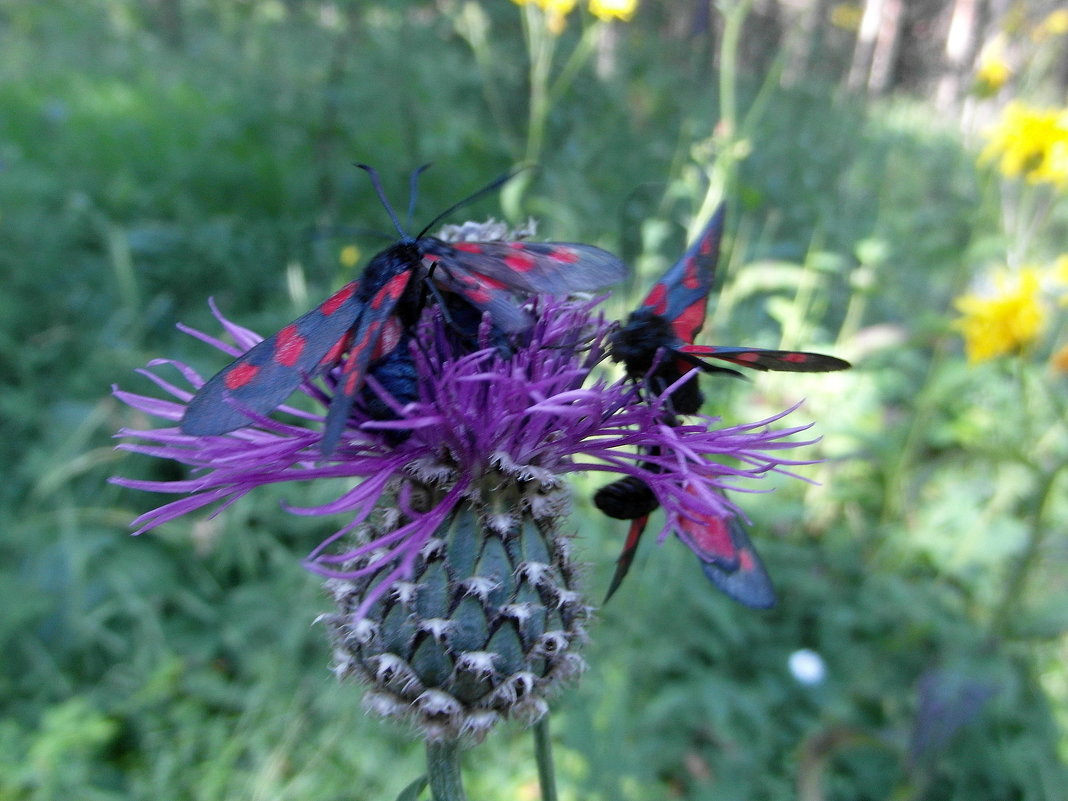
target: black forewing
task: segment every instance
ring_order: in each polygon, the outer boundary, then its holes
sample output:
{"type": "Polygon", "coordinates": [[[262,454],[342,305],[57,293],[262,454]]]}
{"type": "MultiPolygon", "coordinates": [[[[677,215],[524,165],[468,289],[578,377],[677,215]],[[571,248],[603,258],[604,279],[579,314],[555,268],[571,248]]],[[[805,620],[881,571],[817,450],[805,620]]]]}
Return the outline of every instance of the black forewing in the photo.
{"type": "Polygon", "coordinates": [[[248,412],[266,414],[285,401],[299,386],[302,380],[330,366],[340,354],[345,339],[360,313],[361,305],[358,299],[358,282],[353,281],[341,288],[319,306],[256,345],[206,382],[188,404],[180,426],[183,433],[200,436],[223,434],[249,424],[248,412]]]}
{"type": "Polygon", "coordinates": [[[596,290],[620,281],[626,276],[626,266],[614,255],[594,246],[570,243],[481,242],[445,243],[430,236],[419,240],[426,260],[431,264],[431,278],[444,289],[461,294],[476,306],[492,314],[496,325],[507,331],[521,330],[529,325],[529,319],[517,306],[515,295],[526,297],[539,294],[562,296],[572,292],[596,290]]]}

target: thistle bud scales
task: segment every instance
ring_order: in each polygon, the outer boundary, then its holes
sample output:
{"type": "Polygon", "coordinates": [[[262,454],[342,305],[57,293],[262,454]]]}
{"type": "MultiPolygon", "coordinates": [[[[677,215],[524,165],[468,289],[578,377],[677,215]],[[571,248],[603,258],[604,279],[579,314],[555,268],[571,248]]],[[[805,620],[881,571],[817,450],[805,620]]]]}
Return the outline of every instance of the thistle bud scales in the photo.
{"type": "MultiPolygon", "coordinates": [[[[560,516],[534,518],[527,494],[567,493],[563,487],[548,488],[525,480],[494,481],[493,492],[473,492],[435,532],[434,547],[423,547],[402,590],[386,593],[369,607],[364,625],[352,619],[370,588],[383,578],[379,570],[359,578],[329,582],[339,611],[326,617],[338,653],[337,672],[372,685],[365,705],[379,714],[410,718],[431,738],[481,737],[497,720],[509,717],[537,719],[547,707],[545,696],[583,664],[570,650],[582,642],[588,610],[574,590],[576,571],[558,528],[560,516]],[[359,628],[365,636],[351,636],[359,628]]],[[[386,536],[379,523],[362,532],[366,541],[386,536]]],[[[392,527],[404,525],[403,517],[387,519],[392,527]]],[[[422,486],[430,498],[443,491],[422,486]]],[[[567,508],[566,499],[561,499],[550,508],[567,508]]],[[[360,561],[346,567],[356,573],[360,561]]]]}

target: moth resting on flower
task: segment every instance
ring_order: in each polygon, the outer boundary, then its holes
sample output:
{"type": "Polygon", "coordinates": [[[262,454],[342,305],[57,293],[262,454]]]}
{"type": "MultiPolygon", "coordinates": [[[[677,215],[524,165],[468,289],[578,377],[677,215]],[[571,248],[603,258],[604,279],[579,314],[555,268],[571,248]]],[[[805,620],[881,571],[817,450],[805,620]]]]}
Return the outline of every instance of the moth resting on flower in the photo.
{"type": "MultiPolygon", "coordinates": [[[[414,399],[416,378],[408,355],[411,329],[432,295],[448,319],[460,327],[487,312],[501,335],[517,333],[532,323],[515,298],[597,289],[619,281],[626,271],[621,261],[597,247],[567,243],[483,242],[466,240],[450,244],[425,234],[438,218],[415,237],[407,236],[383,193],[376,171],[366,165],[357,165],[366,171],[402,239],[373,258],[360,279],[346,284],[318,306],[241,355],[200,387],[185,410],[181,423],[184,434],[223,435],[273,410],[304,381],[339,368],[320,446],[325,457],[338,445],[350,412],[370,373],[385,383],[396,401],[406,402],[414,399]]],[[[392,410],[365,396],[373,415],[389,420],[392,410]]],[[[511,176],[506,174],[475,195],[491,190],[511,176]]],[[[428,164],[411,174],[413,201],[415,183],[428,164]]]]}
{"type": "MultiPolygon", "coordinates": [[[[739,371],[707,363],[706,357],[763,371],[826,372],[850,368],[849,363],[835,357],[809,352],[772,350],[748,347],[696,345],[695,340],[705,324],[709,296],[719,260],[726,206],[721,204],[684,255],[658,280],[636,311],[609,336],[610,357],[623,364],[629,377],[641,382],[646,393],[664,398],[664,424],[675,426],[680,424],[679,416],[697,413],[704,401],[695,377],[683,378],[694,370],[740,377],[739,371]]],[[[675,534],[695,553],[707,578],[729,597],[753,609],[774,606],[775,596],[771,581],[738,516],[681,517],[675,534]]],[[[642,479],[629,475],[599,489],[593,498],[596,506],[609,517],[633,521],[605,600],[612,596],[627,575],[650,516],[660,503],[642,479]]],[[[648,452],[646,466],[653,471],[672,454],[654,450],[648,452]]]]}

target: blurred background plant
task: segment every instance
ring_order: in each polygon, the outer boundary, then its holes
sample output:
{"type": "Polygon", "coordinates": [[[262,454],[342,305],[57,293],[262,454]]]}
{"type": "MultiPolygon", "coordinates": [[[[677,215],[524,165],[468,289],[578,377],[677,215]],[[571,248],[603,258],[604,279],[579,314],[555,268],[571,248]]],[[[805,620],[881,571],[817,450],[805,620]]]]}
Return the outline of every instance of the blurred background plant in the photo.
{"type": "MultiPolygon", "coordinates": [[[[1068,630],[1064,282],[1068,216],[1063,179],[1068,17],[1055,1],[788,2],[779,0],[648,2],[612,19],[614,5],[415,0],[394,3],[312,0],[4,0],[0,5],[0,352],[4,590],[0,799],[299,799],[392,798],[420,771],[421,751],[404,733],[363,718],[354,688],[333,682],[323,632],[307,625],[328,603],[298,560],[332,525],[283,515],[277,504],[314,505],[332,491],[312,486],[129,541],[126,524],[155,501],[104,484],[111,473],[173,479],[166,466],[114,453],[108,436],[128,420],[107,393],[114,380],[138,392],[131,370],[164,353],[215,371],[172,325],[211,326],[203,298],[213,294],[228,316],[265,331],[289,321],[361,269],[389,224],[352,162],[371,161],[399,193],[410,168],[430,160],[416,216],[423,221],[525,157],[541,165],[502,205],[483,199],[469,214],[536,214],[547,237],[605,245],[636,267],[631,288],[613,301],[620,314],[633,306],[721,196],[731,208],[719,296],[702,340],[830,351],[859,365],[844,374],[706,383],[710,412],[741,420],[806,398],[802,414],[818,423],[825,463],[804,472],[821,484],[750,498],[754,540],[779,588],[780,606],[765,614],[739,608],[707,586],[685,549],[644,547],[626,585],[593,624],[587,674],[553,719],[561,799],[1061,798],[1068,783],[1068,630]],[[790,670],[801,651],[823,671],[790,670]]],[[[512,736],[479,747],[467,789],[480,800],[538,797],[528,737],[512,736]]],[[[592,510],[586,493],[575,498],[591,593],[605,588],[624,531],[592,510]]]]}

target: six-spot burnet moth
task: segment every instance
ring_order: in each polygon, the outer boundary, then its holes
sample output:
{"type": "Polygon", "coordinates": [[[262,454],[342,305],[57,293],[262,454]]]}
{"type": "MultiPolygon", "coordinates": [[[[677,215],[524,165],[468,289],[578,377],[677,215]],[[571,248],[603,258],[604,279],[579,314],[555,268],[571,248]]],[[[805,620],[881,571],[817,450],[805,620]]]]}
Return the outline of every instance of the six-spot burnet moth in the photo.
{"type": "MultiPolygon", "coordinates": [[[[695,242],[652,288],[642,303],[610,337],[611,358],[622,363],[629,377],[644,381],[649,392],[659,396],[692,369],[741,375],[732,369],[709,364],[701,356],[761,370],[821,372],[850,368],[849,363],[836,357],[806,352],[698,345],[694,342],[703,327],[719,255],[726,211],[721,204],[695,242]]],[[[710,517],[702,519],[680,518],[676,534],[697,554],[706,577],[729,597],[755,609],[773,606],[775,597],[771,582],[739,519],[710,517]]],[[[595,505],[608,516],[632,522],[606,597],[612,597],[629,570],[650,514],[659,505],[650,487],[633,475],[604,486],[594,496],[595,505]]],[[[676,424],[676,415],[695,414],[704,402],[696,381],[692,380],[676,385],[668,399],[668,424],[676,424]]],[[[646,469],[655,469],[654,462],[645,462],[646,469]]]]}
{"type": "MultiPolygon", "coordinates": [[[[375,170],[361,164],[402,239],[372,258],[359,280],[349,282],[315,308],[250,349],[205,383],[190,402],[181,423],[182,432],[193,435],[220,435],[249,424],[277,407],[305,381],[339,368],[321,442],[321,452],[325,457],[336,449],[358,394],[370,373],[401,403],[414,398],[416,381],[407,345],[410,333],[426,303],[468,304],[479,312],[489,312],[495,328],[506,335],[522,331],[532,323],[520,304],[535,294],[564,295],[571,292],[597,289],[619,281],[626,272],[621,261],[604,250],[584,244],[515,242],[445,242],[426,234],[429,229],[460,205],[496,187],[512,176],[506,175],[440,215],[415,237],[407,236],[385,197],[375,170]]],[[[425,166],[412,174],[412,204],[416,179],[425,166]]]]}

